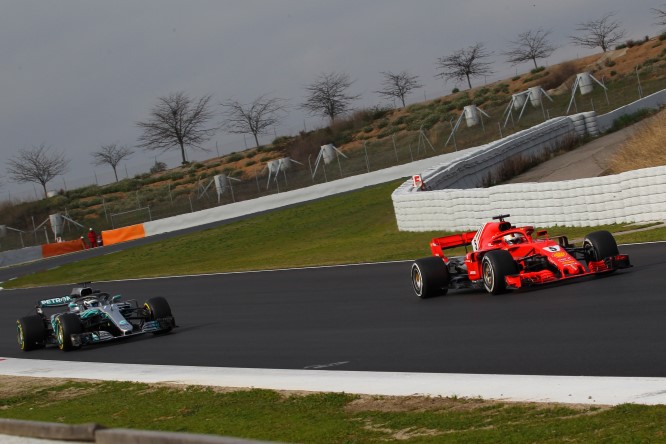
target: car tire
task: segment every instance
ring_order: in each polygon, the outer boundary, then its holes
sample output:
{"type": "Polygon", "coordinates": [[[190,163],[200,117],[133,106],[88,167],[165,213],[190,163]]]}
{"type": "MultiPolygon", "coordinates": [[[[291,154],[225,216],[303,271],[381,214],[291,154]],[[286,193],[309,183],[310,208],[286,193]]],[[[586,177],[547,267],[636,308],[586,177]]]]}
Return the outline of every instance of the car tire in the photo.
{"type": "Polygon", "coordinates": [[[56,323],[56,329],[55,333],[58,346],[62,351],[69,351],[78,349],[81,346],[76,346],[72,343],[71,336],[73,334],[78,334],[83,333],[83,325],[78,315],[71,313],[64,313],[57,318],[56,323]]]}
{"type": "MultiPolygon", "coordinates": [[[[144,308],[148,314],[148,320],[154,321],[154,320],[162,318],[172,317],[171,309],[168,303],[164,297],[154,297],[147,300],[144,304],[144,308]]],[[[156,334],[163,334],[167,333],[171,331],[171,327],[153,333],[156,334]]]]}
{"type": "Polygon", "coordinates": [[[411,278],[413,290],[418,297],[423,298],[427,298],[445,295],[448,291],[448,287],[450,279],[449,273],[446,265],[442,259],[438,257],[431,257],[416,260],[412,265],[411,270],[411,278]]]}
{"type": "Polygon", "coordinates": [[[482,259],[481,267],[482,269],[483,284],[486,291],[494,295],[503,293],[507,290],[505,278],[508,275],[518,274],[518,266],[509,252],[502,250],[494,250],[486,253],[482,259]]]}
{"type": "Polygon", "coordinates": [[[583,242],[583,246],[585,249],[585,259],[588,264],[593,261],[599,261],[609,257],[618,255],[619,251],[617,245],[616,240],[610,232],[602,230],[590,233],[585,238],[583,242]]]}
{"type": "Polygon", "coordinates": [[[21,318],[17,320],[17,341],[20,347],[24,351],[28,351],[45,347],[46,343],[47,330],[44,324],[43,318],[39,315],[32,315],[21,318]]]}

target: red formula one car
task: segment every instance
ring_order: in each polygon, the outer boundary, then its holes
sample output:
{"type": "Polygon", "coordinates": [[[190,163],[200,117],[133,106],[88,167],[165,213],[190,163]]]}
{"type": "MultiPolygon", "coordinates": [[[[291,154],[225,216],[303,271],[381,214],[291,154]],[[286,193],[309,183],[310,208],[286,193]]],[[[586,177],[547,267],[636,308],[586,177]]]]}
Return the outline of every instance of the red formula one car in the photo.
{"type": "Polygon", "coordinates": [[[510,215],[495,216],[479,230],[432,239],[430,246],[434,256],[417,260],[411,266],[411,279],[416,296],[426,298],[446,294],[449,289],[470,288],[484,288],[488,293],[499,294],[509,290],[571,279],[584,276],[604,274],[631,267],[628,255],[620,254],[614,237],[608,231],[595,231],[586,236],[581,247],[576,247],[564,236],[549,238],[546,231],[538,231],[534,237],[534,228],[530,226],[516,227],[506,220],[510,215]],[[443,250],[471,245],[473,251],[459,257],[446,257],[443,250]]]}

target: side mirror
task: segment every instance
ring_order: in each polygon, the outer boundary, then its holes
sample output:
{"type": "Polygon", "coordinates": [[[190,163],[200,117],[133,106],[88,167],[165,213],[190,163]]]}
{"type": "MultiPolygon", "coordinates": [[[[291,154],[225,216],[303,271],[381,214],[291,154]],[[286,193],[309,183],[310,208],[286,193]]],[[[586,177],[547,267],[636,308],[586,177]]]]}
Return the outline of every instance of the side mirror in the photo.
{"type": "Polygon", "coordinates": [[[112,303],[115,303],[120,301],[121,299],[121,295],[114,295],[112,298],[112,303]]]}

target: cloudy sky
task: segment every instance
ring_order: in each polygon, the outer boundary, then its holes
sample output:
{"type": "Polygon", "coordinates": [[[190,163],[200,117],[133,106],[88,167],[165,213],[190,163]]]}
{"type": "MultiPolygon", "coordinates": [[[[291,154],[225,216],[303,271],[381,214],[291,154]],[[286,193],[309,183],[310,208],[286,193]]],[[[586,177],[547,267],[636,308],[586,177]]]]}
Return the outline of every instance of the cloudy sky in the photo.
{"type": "MultiPolygon", "coordinates": [[[[263,93],[290,100],[289,117],[274,130],[277,135],[291,135],[326,124],[323,119],[306,115],[297,106],[304,101],[304,88],[322,73],[347,72],[355,81],[349,92],[362,95],[355,108],[389,104],[373,92],[381,88],[381,71],[407,71],[418,76],[424,87],[408,98],[411,103],[444,95],[457,85],[436,78],[435,60],[479,41],[493,53],[493,76],[473,81],[478,85],[530,70],[530,62],[517,66],[506,65],[502,53],[520,32],[541,27],[551,31],[550,40],[559,48],[549,59],[540,61],[545,65],[598,52],[570,45],[568,38],[580,22],[596,19],[613,11],[631,39],[660,33],[650,8],[666,8],[663,0],[472,0],[460,1],[438,0],[181,0],[56,0],[0,0],[0,200],[35,197],[34,186],[13,184],[6,171],[7,161],[21,149],[43,144],[71,159],[69,173],[52,181],[48,189],[72,188],[83,184],[112,181],[111,167],[92,166],[90,154],[106,144],[135,145],[140,132],[134,123],[146,118],[157,98],[179,90],[196,97],[212,93],[214,106],[231,98],[247,104],[263,93]]],[[[123,177],[147,171],[156,159],[176,167],[179,163],[178,151],[158,155],[139,151],[119,168],[123,177]]],[[[191,152],[192,160],[245,149],[244,136],[219,133],[209,142],[210,153],[191,152]]],[[[273,131],[259,142],[268,143],[274,138],[273,131]]]]}

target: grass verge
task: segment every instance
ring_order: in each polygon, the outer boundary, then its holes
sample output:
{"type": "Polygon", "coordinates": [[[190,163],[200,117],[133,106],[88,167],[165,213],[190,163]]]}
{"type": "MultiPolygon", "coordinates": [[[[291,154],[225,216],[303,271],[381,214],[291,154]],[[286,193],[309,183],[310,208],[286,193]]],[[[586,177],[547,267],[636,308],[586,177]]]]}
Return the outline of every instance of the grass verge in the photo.
{"type": "MultiPolygon", "coordinates": [[[[125,251],[63,266],[55,269],[22,277],[2,284],[6,288],[147,277],[280,268],[412,259],[430,255],[429,242],[431,238],[447,234],[441,231],[416,233],[398,231],[390,195],[401,181],[389,183],[288,208],[218,227],[165,240],[158,243],[132,248],[125,251]]],[[[596,227],[555,227],[548,230],[551,235],[565,235],[572,239],[582,238],[588,232],[603,229],[617,233],[635,228],[627,224],[596,227]]],[[[618,236],[620,242],[640,242],[666,239],[666,227],[618,236]]],[[[488,219],[495,215],[487,214],[488,219]]]]}
{"type": "Polygon", "coordinates": [[[663,440],[666,435],[666,406],[621,405],[616,407],[507,403],[468,399],[409,397],[376,397],[345,394],[296,394],[254,389],[233,391],[191,386],[154,386],[143,384],[119,382],[88,382],[32,379],[14,390],[17,379],[4,377],[0,391],[0,417],[66,423],[96,422],[108,427],[115,427],[222,435],[270,441],[311,443],[384,443],[388,442],[419,443],[454,443],[538,442],[542,443],[649,442],[663,440]]]}

